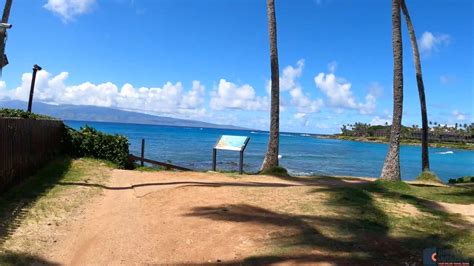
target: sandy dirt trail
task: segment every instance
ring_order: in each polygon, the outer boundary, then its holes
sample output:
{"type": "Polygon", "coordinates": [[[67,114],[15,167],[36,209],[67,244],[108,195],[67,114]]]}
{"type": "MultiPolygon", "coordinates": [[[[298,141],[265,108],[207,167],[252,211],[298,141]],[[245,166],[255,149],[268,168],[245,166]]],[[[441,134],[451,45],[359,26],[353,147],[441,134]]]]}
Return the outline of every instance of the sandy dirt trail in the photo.
{"type": "Polygon", "coordinates": [[[244,203],[234,196],[234,191],[243,185],[254,186],[297,186],[301,184],[275,179],[264,181],[260,175],[258,182],[233,181],[228,177],[225,182],[221,176],[205,173],[142,173],[114,170],[102,196],[93,201],[81,219],[73,225],[64,239],[57,243],[48,257],[51,262],[72,265],[88,265],[145,264],[214,263],[224,261],[234,261],[256,254],[272,232],[280,229],[254,224],[242,225],[238,223],[217,221],[202,217],[189,215],[193,210],[207,206],[223,206],[221,211],[227,211],[225,206],[244,203]]]}
{"type": "MultiPolygon", "coordinates": [[[[63,236],[59,238],[57,243],[43,256],[52,262],[67,265],[115,265],[232,263],[238,264],[248,257],[267,253],[272,239],[288,229],[280,224],[270,222],[262,223],[239,220],[242,214],[259,216],[263,219],[274,219],[270,217],[261,217],[268,214],[257,213],[257,209],[244,207],[255,205],[248,187],[263,188],[272,188],[268,205],[275,205],[270,201],[300,200],[304,190],[300,193],[291,192],[300,198],[289,199],[285,191],[320,187],[362,182],[369,182],[365,180],[346,179],[342,182],[335,179],[313,184],[262,176],[246,176],[242,179],[234,179],[226,175],[214,173],[178,172],[145,172],[113,170],[102,195],[92,200],[63,236]],[[214,217],[233,217],[232,220],[220,220],[214,217]]],[[[314,250],[315,254],[324,256],[324,250],[314,250]]],[[[317,265],[331,264],[321,259],[317,265]]],[[[97,185],[80,183],[80,185],[93,186],[97,185]]],[[[285,264],[291,264],[291,260],[287,260],[285,264]]]]}

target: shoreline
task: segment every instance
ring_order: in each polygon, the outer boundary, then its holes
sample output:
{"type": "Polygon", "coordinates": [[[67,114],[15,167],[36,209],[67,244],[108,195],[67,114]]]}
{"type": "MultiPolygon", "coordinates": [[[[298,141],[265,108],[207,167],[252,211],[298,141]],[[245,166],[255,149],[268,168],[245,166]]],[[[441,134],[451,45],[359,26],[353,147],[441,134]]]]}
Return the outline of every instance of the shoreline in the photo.
{"type": "MultiPolygon", "coordinates": [[[[363,142],[372,143],[377,143],[386,144],[390,143],[384,138],[374,137],[354,137],[348,136],[328,135],[323,136],[315,136],[316,138],[325,139],[332,139],[363,142]]],[[[435,148],[447,148],[463,150],[474,150],[474,144],[464,143],[434,142],[430,142],[428,147],[435,148]]],[[[401,140],[401,145],[417,146],[421,146],[421,142],[417,140],[401,140]]]]}

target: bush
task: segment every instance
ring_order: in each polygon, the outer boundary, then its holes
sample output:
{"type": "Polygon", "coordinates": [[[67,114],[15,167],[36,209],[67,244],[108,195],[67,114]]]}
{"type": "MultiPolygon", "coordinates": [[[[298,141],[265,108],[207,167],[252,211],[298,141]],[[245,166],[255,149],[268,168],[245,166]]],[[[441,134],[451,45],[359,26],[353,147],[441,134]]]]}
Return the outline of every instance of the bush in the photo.
{"type": "Polygon", "coordinates": [[[112,135],[103,133],[91,127],[86,126],[78,131],[66,126],[65,128],[64,141],[66,152],[72,156],[77,157],[90,157],[98,159],[104,159],[116,164],[119,168],[124,168],[128,166],[129,146],[128,139],[121,135],[112,135]]]}
{"type": "Polygon", "coordinates": [[[454,184],[458,181],[456,179],[452,178],[451,177],[448,181],[448,183],[453,184],[454,184]]]}
{"type": "Polygon", "coordinates": [[[0,117],[9,118],[15,118],[34,119],[39,119],[58,120],[55,118],[44,115],[41,115],[33,113],[30,113],[20,109],[15,109],[1,108],[0,111],[0,117]]]}

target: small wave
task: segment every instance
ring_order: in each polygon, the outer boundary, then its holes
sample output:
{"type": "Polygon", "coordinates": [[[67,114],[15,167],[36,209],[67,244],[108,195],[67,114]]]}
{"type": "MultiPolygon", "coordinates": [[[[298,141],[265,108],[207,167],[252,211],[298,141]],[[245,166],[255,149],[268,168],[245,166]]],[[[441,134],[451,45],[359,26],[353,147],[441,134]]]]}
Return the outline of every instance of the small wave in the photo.
{"type": "Polygon", "coordinates": [[[437,154],[444,154],[442,155],[447,154],[452,154],[455,152],[451,151],[447,151],[445,152],[437,152],[437,154]]]}
{"type": "Polygon", "coordinates": [[[258,132],[252,131],[249,133],[254,134],[269,134],[266,132],[258,132]]]}
{"type": "Polygon", "coordinates": [[[286,134],[280,134],[280,136],[292,137],[294,135],[286,134]]]}
{"type": "Polygon", "coordinates": [[[300,136],[306,137],[310,137],[310,135],[308,134],[300,134],[300,136]]]}
{"type": "Polygon", "coordinates": [[[278,159],[281,159],[283,156],[282,155],[278,155],[278,159]]]}

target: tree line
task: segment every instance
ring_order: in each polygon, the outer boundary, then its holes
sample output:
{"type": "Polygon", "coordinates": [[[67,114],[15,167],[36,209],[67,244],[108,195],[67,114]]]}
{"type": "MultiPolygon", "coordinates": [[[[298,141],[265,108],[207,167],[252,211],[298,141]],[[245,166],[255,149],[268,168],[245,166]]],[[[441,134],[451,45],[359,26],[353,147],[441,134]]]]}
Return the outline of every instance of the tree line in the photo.
{"type": "MultiPolygon", "coordinates": [[[[446,124],[442,125],[436,122],[431,122],[430,120],[428,129],[429,129],[428,135],[430,140],[435,140],[439,141],[443,140],[464,142],[465,141],[472,141],[474,138],[474,123],[468,124],[467,123],[461,124],[456,123],[455,125],[449,126],[446,124]]],[[[386,123],[383,125],[372,125],[365,123],[357,122],[353,124],[342,124],[340,136],[357,137],[388,137],[389,135],[391,126],[386,123]]],[[[422,130],[418,125],[404,126],[402,124],[401,133],[402,139],[410,139],[419,138],[422,130]]]]}

